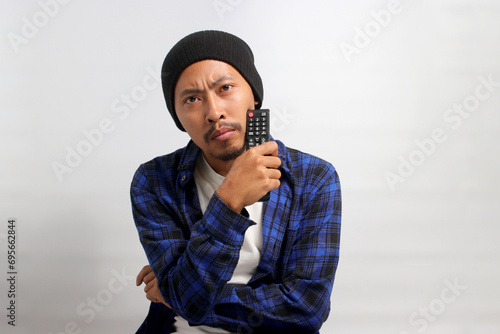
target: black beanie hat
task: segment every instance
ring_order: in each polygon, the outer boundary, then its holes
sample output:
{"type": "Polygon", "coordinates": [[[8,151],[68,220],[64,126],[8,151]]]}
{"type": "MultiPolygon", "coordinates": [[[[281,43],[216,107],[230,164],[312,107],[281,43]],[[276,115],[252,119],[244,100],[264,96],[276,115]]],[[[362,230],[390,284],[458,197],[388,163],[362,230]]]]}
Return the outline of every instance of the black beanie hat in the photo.
{"type": "Polygon", "coordinates": [[[162,68],[161,74],[163,91],[167,107],[177,126],[180,130],[185,131],[178,118],[175,111],[174,96],[175,87],[179,77],[184,70],[190,65],[199,61],[209,59],[222,61],[230,65],[236,69],[248,83],[252,89],[255,101],[257,101],[256,110],[261,108],[263,97],[263,86],[262,81],[255,67],[253,54],[249,46],[241,39],[231,34],[220,31],[201,31],[190,34],[182,39],[170,50],[165,59],[162,68]]]}

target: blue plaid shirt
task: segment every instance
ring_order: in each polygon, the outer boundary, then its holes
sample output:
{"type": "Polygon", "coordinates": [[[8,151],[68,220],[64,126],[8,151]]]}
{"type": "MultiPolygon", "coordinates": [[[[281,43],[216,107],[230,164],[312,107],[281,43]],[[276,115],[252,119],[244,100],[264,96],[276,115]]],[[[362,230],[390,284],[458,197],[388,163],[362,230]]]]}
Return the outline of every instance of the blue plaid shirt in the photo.
{"type": "Polygon", "coordinates": [[[282,175],[280,187],[272,192],[269,201],[264,203],[262,220],[263,238],[262,256],[256,272],[246,285],[227,284],[235,268],[246,229],[254,223],[243,210],[241,214],[232,210],[214,193],[204,215],[201,211],[193,175],[199,149],[191,140],[187,146],[171,154],[158,157],[140,166],[134,176],[131,186],[131,196],[134,221],[149,262],[157,278],[161,294],[173,310],[160,303],[151,303],[147,318],[136,333],[171,333],[175,312],[191,323],[223,328],[231,332],[246,333],[286,332],[293,333],[317,333],[330,312],[330,297],[339,256],[339,247],[341,212],[341,197],[339,180],[333,165],[316,157],[286,147],[278,141],[282,175]]]}

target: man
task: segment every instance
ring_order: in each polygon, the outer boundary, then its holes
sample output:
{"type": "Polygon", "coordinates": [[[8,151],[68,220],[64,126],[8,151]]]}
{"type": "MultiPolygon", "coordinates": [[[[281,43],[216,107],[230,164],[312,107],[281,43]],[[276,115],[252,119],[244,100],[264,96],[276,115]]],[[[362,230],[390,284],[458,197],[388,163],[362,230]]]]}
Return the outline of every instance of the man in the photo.
{"type": "Polygon", "coordinates": [[[143,268],[137,278],[137,284],[146,283],[147,298],[152,301],[149,314],[137,333],[263,333],[267,332],[318,333],[330,310],[330,297],[338,261],[341,205],[339,180],[335,169],[328,163],[316,157],[285,147],[283,143],[273,140],[247,150],[244,142],[247,110],[260,109],[263,98],[262,81],[254,65],[253,53],[245,42],[233,35],[218,31],[202,31],[187,36],[177,43],[166,56],[162,69],[162,84],[167,106],[178,128],[187,132],[191,139],[187,146],[167,155],[158,157],[140,166],[134,176],[131,187],[132,208],[136,226],[150,265],[143,268]],[[269,191],[271,196],[267,202],[258,201],[269,191]]]}

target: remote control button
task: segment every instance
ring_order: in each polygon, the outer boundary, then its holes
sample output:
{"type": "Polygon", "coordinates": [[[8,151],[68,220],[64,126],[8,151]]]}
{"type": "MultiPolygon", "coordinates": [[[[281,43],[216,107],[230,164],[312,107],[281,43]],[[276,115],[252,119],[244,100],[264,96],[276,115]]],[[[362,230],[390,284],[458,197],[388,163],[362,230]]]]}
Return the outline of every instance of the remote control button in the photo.
{"type": "Polygon", "coordinates": [[[254,117],[254,113],[253,112],[249,112],[248,115],[250,118],[254,117]]]}

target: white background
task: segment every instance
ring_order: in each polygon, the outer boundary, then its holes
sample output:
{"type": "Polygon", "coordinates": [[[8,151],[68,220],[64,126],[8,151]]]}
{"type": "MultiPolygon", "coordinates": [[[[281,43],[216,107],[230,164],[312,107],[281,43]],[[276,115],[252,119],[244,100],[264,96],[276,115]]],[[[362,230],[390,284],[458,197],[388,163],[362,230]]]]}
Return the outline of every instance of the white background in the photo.
{"type": "Polygon", "coordinates": [[[143,320],[150,305],[132,279],[146,262],[133,222],[128,191],[132,175],[140,163],[184,146],[189,137],[176,129],[165,106],[157,73],[168,50],[183,36],[200,29],[220,29],[239,35],[252,47],[265,89],[264,106],[273,110],[273,135],[289,145],[329,160],[339,171],[343,194],[341,258],[332,296],[332,311],[321,333],[359,334],[468,333],[500,333],[499,201],[500,77],[500,3],[494,0],[308,1],[203,0],[193,1],[109,1],[1,0],[0,5],[0,155],[0,247],[2,276],[7,277],[7,219],[15,218],[18,225],[17,237],[16,328],[7,325],[8,285],[4,277],[0,284],[1,333],[133,333],[143,320]],[[67,153],[80,150],[80,159],[67,153]]]}

